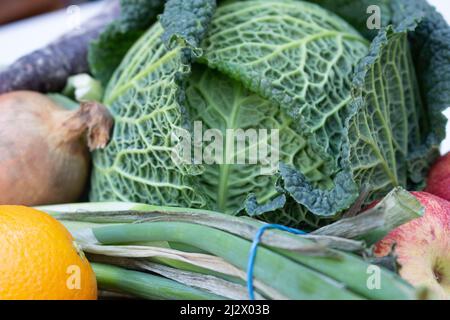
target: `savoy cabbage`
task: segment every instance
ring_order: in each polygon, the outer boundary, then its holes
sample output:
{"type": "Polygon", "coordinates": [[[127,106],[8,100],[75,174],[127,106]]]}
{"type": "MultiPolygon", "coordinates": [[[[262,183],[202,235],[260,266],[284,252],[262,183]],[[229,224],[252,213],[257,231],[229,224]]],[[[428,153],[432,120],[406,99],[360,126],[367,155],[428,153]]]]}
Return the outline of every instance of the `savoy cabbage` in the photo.
{"type": "MultiPolygon", "coordinates": [[[[423,0],[385,0],[369,1],[379,5],[383,12],[382,27],[378,32],[365,28],[367,2],[357,0],[315,1],[271,0],[227,1],[217,3],[212,0],[168,0],[162,17],[134,44],[110,79],[104,99],[116,121],[112,140],[106,149],[95,153],[91,195],[93,201],[120,200],[174,206],[212,208],[228,213],[245,212],[268,220],[294,225],[304,222],[315,224],[319,218],[334,217],[348,209],[358,197],[362,189],[367,191],[369,200],[385,195],[396,185],[420,190],[430,163],[437,157],[439,145],[444,136],[445,118],[441,113],[450,101],[450,30],[444,20],[423,0]],[[178,129],[192,130],[194,121],[201,121],[204,126],[224,132],[229,128],[280,129],[280,168],[274,175],[262,175],[257,165],[214,164],[210,165],[178,164],[171,158],[176,149],[174,134],[178,129]]],[[[91,64],[102,59],[91,53],[91,64]]]]}

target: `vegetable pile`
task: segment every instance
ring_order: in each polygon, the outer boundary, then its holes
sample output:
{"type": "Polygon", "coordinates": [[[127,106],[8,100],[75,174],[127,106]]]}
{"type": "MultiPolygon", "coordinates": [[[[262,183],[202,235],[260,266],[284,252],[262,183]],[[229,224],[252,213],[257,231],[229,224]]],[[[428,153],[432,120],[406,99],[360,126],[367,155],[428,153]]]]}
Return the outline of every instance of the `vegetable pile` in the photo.
{"type": "Polygon", "coordinates": [[[253,296],[257,299],[388,299],[449,298],[450,264],[450,201],[449,156],[438,159],[447,121],[442,112],[450,105],[450,28],[441,15],[424,0],[121,0],[120,17],[115,0],[84,34],[72,34],[0,71],[0,162],[0,204],[43,205],[38,207],[63,223],[92,264],[102,296],[137,297],[155,299],[245,299],[253,296]],[[368,6],[380,9],[379,27],[368,23],[368,6]],[[48,53],[54,51],[63,54],[48,62],[48,53]],[[66,62],[67,52],[78,53],[66,62]],[[243,142],[231,131],[243,133],[243,142]]]}

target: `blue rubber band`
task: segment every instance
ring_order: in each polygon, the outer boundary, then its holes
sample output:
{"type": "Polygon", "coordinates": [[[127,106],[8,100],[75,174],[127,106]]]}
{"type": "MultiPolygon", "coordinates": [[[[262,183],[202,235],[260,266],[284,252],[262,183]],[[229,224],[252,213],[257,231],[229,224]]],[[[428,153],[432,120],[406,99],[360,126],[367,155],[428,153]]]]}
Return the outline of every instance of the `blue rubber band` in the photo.
{"type": "Polygon", "coordinates": [[[253,282],[253,275],[254,267],[257,251],[258,246],[261,240],[261,238],[265,231],[269,229],[275,229],[288,232],[293,234],[302,235],[308,234],[306,232],[296,229],[287,227],[282,225],[274,224],[266,224],[259,229],[254,238],[252,244],[249,254],[247,269],[247,287],[250,300],[255,300],[253,282]]]}

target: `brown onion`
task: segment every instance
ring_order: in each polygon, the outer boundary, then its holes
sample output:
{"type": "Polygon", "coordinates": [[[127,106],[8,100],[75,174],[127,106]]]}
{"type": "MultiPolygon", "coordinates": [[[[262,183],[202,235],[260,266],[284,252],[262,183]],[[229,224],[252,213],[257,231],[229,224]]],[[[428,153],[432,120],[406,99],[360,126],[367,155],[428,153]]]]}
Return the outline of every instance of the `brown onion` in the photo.
{"type": "Polygon", "coordinates": [[[37,205],[73,202],[79,199],[83,192],[88,179],[90,168],[90,151],[99,148],[104,148],[109,141],[113,120],[105,107],[98,103],[92,102],[82,103],[79,109],[73,111],[64,109],[46,96],[38,93],[26,91],[18,91],[0,95],[0,204],[37,205]]]}

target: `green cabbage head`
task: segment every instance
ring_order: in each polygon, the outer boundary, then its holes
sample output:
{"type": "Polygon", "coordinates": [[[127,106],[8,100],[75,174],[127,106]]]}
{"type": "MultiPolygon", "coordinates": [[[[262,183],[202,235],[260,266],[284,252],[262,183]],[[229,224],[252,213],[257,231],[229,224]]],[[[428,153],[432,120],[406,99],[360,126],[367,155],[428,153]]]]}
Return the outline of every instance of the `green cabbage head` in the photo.
{"type": "MultiPolygon", "coordinates": [[[[231,214],[248,214],[268,221],[297,226],[304,224],[316,226],[326,218],[335,218],[350,208],[362,196],[367,202],[380,197],[399,185],[416,191],[423,186],[427,169],[438,155],[439,145],[445,134],[445,119],[441,112],[450,102],[450,33],[446,22],[424,1],[389,0],[368,1],[345,0],[327,1],[262,0],[217,2],[212,0],[169,0],[161,17],[130,49],[109,81],[104,100],[115,119],[114,137],[106,149],[95,153],[91,193],[91,201],[118,200],[163,205],[213,209],[231,214]],[[186,158],[179,148],[181,139],[176,132],[194,132],[200,122],[204,133],[208,128],[224,138],[222,142],[211,138],[202,145],[222,145],[227,161],[204,163],[174,161],[174,154],[186,158]],[[262,169],[263,163],[234,164],[238,158],[271,144],[274,140],[266,135],[237,147],[237,141],[225,138],[229,129],[278,131],[278,149],[268,153],[278,152],[280,163],[270,175],[262,169]],[[380,30],[368,30],[366,24],[368,2],[377,4],[382,13],[380,30]]],[[[195,137],[190,142],[193,149],[202,147],[195,137]]],[[[194,150],[186,159],[194,158],[194,150]]],[[[90,62],[96,64],[94,54],[90,62]]]]}

